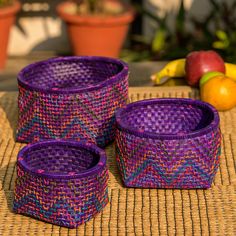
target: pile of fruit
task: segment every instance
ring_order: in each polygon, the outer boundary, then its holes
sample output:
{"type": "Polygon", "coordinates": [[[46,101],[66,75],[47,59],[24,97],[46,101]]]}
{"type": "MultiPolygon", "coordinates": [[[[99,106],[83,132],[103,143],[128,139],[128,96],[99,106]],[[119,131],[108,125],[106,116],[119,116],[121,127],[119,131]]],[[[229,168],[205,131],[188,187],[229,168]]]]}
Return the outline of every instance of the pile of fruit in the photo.
{"type": "Polygon", "coordinates": [[[209,103],[213,105],[217,110],[222,111],[230,109],[236,106],[236,64],[225,63],[223,59],[215,51],[209,50],[211,51],[193,51],[187,55],[186,59],[179,59],[169,62],[162,70],[151,76],[151,78],[156,85],[161,84],[162,79],[166,77],[185,77],[187,83],[191,86],[200,87],[201,100],[209,103]]]}

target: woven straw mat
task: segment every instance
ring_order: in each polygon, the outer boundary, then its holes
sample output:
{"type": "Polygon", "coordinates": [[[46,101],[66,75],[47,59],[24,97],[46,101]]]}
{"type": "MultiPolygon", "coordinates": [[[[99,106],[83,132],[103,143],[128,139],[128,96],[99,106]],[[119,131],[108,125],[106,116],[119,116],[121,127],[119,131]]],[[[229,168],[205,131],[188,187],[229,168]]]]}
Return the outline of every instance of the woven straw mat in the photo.
{"type": "MultiPolygon", "coordinates": [[[[7,235],[5,236],[17,235],[21,236],[28,235],[93,235],[97,236],[102,235],[205,235],[236,235],[236,209],[235,211],[236,199],[235,193],[236,187],[235,169],[236,147],[236,107],[230,111],[220,113],[221,123],[221,129],[223,134],[222,145],[222,153],[220,162],[220,166],[211,189],[205,190],[176,190],[154,189],[140,189],[124,188],[121,181],[117,168],[115,160],[114,145],[110,145],[107,150],[110,180],[109,181],[109,194],[110,202],[100,214],[85,224],[75,229],[69,229],[57,226],[30,218],[25,216],[14,214],[12,210],[13,189],[16,176],[16,158],[18,151],[25,145],[14,141],[14,137],[17,123],[17,93],[13,92],[1,92],[0,97],[0,206],[0,235],[7,235]]],[[[139,88],[130,88],[130,101],[159,97],[184,97],[199,98],[198,90],[193,90],[188,87],[162,87],[158,88],[150,87],[141,87],[139,88]]]]}

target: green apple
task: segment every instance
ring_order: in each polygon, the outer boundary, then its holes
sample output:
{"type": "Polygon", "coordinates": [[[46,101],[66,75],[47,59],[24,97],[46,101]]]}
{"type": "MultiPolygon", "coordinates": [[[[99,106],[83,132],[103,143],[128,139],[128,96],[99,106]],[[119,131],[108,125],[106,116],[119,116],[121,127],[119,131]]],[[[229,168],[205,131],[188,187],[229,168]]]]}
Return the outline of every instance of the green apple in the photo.
{"type": "Polygon", "coordinates": [[[221,76],[225,74],[222,73],[217,71],[212,71],[205,73],[201,78],[199,84],[200,87],[210,79],[217,76],[221,76]]]}

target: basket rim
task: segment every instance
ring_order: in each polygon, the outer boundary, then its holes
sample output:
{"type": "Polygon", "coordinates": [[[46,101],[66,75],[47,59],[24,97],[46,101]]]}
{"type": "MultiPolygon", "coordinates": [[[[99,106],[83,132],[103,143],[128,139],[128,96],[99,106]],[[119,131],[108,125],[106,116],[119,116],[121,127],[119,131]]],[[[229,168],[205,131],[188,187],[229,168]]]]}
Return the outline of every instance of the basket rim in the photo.
{"type": "Polygon", "coordinates": [[[29,144],[20,150],[17,157],[17,164],[21,166],[24,170],[31,173],[32,175],[36,175],[42,177],[57,179],[71,179],[88,177],[95,174],[98,174],[102,168],[106,166],[106,161],[107,159],[105,151],[94,144],[89,142],[83,141],[76,141],[64,140],[56,139],[58,140],[53,140],[41,141],[30,144],[29,144]],[[33,149],[35,150],[40,149],[40,148],[49,146],[58,145],[58,144],[63,146],[72,147],[77,147],[78,149],[82,148],[86,150],[91,151],[99,155],[99,160],[97,164],[91,168],[88,169],[71,175],[72,174],[53,174],[49,172],[39,172],[31,169],[31,167],[26,163],[25,158],[25,154],[33,149]]]}
{"type": "Polygon", "coordinates": [[[63,57],[56,57],[41,61],[32,63],[25,67],[19,72],[17,78],[18,82],[19,83],[17,84],[26,89],[45,93],[46,94],[62,94],[81,93],[100,89],[114,83],[118,81],[122,78],[128,76],[129,70],[128,64],[121,60],[116,58],[112,58],[99,56],[65,56],[63,57]],[[94,85],[90,85],[85,87],[70,88],[65,89],[63,88],[51,89],[33,85],[26,82],[24,78],[24,74],[38,66],[45,65],[50,64],[48,63],[63,62],[76,62],[78,61],[85,61],[83,62],[89,61],[100,62],[102,61],[106,63],[111,63],[122,66],[122,69],[117,74],[107,78],[107,79],[94,85]]]}
{"type": "Polygon", "coordinates": [[[138,101],[128,104],[124,107],[118,109],[115,114],[116,124],[118,129],[120,130],[136,136],[144,138],[159,139],[167,140],[184,139],[193,138],[204,135],[210,132],[219,126],[220,119],[217,111],[213,106],[208,103],[199,100],[188,98],[156,98],[152,99],[147,99],[139,101],[138,101]],[[194,131],[190,132],[187,134],[164,134],[158,133],[160,134],[149,132],[144,132],[143,130],[139,130],[130,126],[122,120],[122,114],[131,108],[155,104],[159,103],[162,104],[167,103],[179,104],[183,103],[191,105],[202,108],[207,108],[213,115],[213,119],[211,123],[207,126],[201,129],[194,131]]]}

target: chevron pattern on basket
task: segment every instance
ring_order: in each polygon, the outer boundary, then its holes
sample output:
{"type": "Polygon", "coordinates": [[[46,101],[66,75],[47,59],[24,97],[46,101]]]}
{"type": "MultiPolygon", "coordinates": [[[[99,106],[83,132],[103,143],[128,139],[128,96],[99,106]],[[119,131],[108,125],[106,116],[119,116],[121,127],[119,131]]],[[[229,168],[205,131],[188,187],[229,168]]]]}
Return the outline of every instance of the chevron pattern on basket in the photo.
{"type": "Polygon", "coordinates": [[[18,213],[24,214],[51,223],[71,228],[73,228],[89,220],[103,209],[107,204],[109,200],[108,197],[108,190],[107,186],[108,178],[108,172],[106,168],[96,176],[90,176],[89,178],[77,179],[47,179],[35,176],[25,172],[22,168],[18,166],[17,171],[18,177],[16,181],[16,186],[14,194],[14,199],[13,210],[18,213]]]}
{"type": "Polygon", "coordinates": [[[89,211],[86,215],[87,208],[91,208],[91,203],[94,203],[95,207],[94,212],[98,213],[105,207],[108,202],[108,188],[106,194],[103,199],[97,198],[94,194],[82,204],[84,205],[79,209],[77,209],[71,205],[71,203],[66,200],[61,199],[54,202],[51,206],[47,208],[43,207],[42,203],[35,194],[30,194],[23,197],[17,202],[15,202],[13,210],[17,212],[17,213],[21,213],[38,218],[45,221],[59,225],[63,225],[67,227],[76,227],[76,226],[84,223],[89,220],[94,216],[93,212],[89,211]],[[65,222],[65,215],[72,223],[65,222]],[[34,203],[32,207],[30,207],[30,203],[34,203]],[[63,206],[63,211],[61,209],[63,206]]]}
{"type": "Polygon", "coordinates": [[[115,128],[114,113],[116,109],[125,105],[128,97],[128,79],[125,78],[112,85],[103,88],[99,90],[75,94],[52,94],[54,93],[44,94],[42,92],[27,90],[19,85],[19,100],[18,98],[19,116],[18,127],[16,136],[18,141],[27,142],[32,142],[44,139],[55,139],[59,138],[64,139],[73,139],[77,140],[86,139],[93,143],[95,143],[99,146],[104,146],[114,139],[115,128]]]}
{"type": "Polygon", "coordinates": [[[219,129],[218,129],[205,135],[191,139],[181,140],[158,140],[146,139],[122,132],[119,130],[117,131],[116,148],[118,166],[124,182],[126,186],[134,187],[167,188],[184,188],[188,189],[193,188],[209,188],[211,185],[219,165],[219,160],[221,149],[220,147],[221,137],[219,129]]]}

